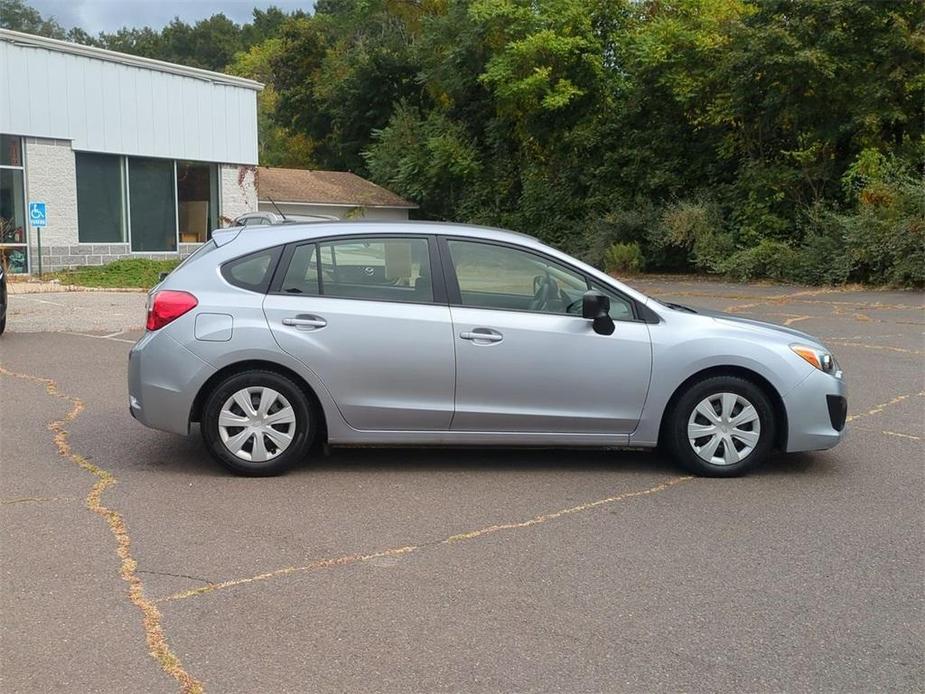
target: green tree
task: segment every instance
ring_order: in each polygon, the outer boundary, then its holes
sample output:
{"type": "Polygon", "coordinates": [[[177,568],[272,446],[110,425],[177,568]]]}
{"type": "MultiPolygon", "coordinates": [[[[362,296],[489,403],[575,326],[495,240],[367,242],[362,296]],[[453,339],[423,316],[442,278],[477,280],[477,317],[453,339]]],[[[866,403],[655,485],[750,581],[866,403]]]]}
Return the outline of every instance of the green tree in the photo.
{"type": "Polygon", "coordinates": [[[46,19],[36,10],[21,0],[0,0],[0,28],[18,31],[58,39],[66,39],[67,31],[52,17],[46,19]]]}

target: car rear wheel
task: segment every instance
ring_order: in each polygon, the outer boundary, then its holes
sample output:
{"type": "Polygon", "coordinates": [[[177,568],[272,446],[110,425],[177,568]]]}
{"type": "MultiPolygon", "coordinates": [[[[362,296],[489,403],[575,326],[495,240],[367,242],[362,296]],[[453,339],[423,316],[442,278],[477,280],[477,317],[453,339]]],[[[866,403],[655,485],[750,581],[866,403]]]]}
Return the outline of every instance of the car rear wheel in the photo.
{"type": "Polygon", "coordinates": [[[775,435],[774,411],[769,399],[761,389],[749,380],[732,376],[718,376],[694,383],[679,399],[669,415],[667,434],[667,444],[676,460],[683,466],[698,475],[718,477],[728,477],[740,475],[764,461],[770,452],[775,435]]]}
{"type": "Polygon", "coordinates": [[[233,375],[220,382],[212,391],[204,405],[201,426],[202,435],[212,455],[227,468],[239,474],[254,476],[267,476],[281,473],[306,457],[314,435],[315,428],[310,403],[302,389],[290,379],[276,372],[256,370],[233,375]]]}

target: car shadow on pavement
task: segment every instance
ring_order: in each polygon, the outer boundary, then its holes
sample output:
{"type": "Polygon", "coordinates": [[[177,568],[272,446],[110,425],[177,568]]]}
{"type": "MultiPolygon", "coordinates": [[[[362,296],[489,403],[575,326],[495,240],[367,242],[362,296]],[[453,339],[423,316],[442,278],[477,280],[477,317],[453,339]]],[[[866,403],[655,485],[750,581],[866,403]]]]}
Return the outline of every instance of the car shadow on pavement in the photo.
{"type": "MultiPolygon", "coordinates": [[[[608,471],[626,473],[687,474],[665,454],[655,451],[635,449],[602,450],[582,449],[559,449],[419,447],[385,447],[355,448],[332,448],[325,454],[318,448],[310,458],[285,473],[290,476],[309,475],[316,471],[337,472],[415,470],[425,472],[468,471],[491,472],[608,471]]],[[[157,435],[157,455],[148,457],[143,467],[149,470],[213,477],[233,476],[213,460],[198,434],[196,430],[188,437],[157,435]]],[[[803,453],[791,454],[775,453],[767,462],[750,473],[749,477],[757,477],[837,474],[837,459],[822,453],[803,453]]]]}
{"type": "MultiPolygon", "coordinates": [[[[334,472],[341,471],[415,470],[440,472],[445,471],[515,472],[520,471],[607,471],[633,473],[678,474],[682,471],[667,457],[656,452],[631,450],[461,448],[418,447],[384,447],[380,448],[334,448],[325,454],[319,450],[303,464],[297,465],[288,472],[288,476],[309,475],[316,471],[334,472]]],[[[159,436],[156,456],[151,456],[143,465],[146,469],[214,477],[232,475],[212,459],[196,431],[191,437],[159,436]]]]}
{"type": "Polygon", "coordinates": [[[816,476],[830,475],[839,473],[836,459],[823,452],[782,453],[778,452],[774,454],[763,464],[755,468],[749,475],[754,477],[811,475],[816,476]]]}

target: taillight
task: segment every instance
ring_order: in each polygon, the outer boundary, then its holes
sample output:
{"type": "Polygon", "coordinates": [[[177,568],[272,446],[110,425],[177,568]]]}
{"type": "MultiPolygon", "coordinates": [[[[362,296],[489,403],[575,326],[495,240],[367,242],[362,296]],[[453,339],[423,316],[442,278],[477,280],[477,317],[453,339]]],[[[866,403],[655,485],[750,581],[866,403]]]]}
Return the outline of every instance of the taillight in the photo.
{"type": "Polygon", "coordinates": [[[194,295],[184,291],[162,290],[155,293],[148,308],[146,328],[151,331],[158,330],[197,306],[199,302],[194,295]]]}

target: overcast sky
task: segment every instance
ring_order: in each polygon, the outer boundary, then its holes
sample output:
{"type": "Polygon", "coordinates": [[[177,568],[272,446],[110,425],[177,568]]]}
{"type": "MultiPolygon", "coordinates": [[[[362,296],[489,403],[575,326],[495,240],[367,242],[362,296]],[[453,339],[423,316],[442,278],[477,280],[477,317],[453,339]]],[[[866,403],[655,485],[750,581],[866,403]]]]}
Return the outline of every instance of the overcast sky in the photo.
{"type": "Polygon", "coordinates": [[[274,5],[286,11],[297,9],[311,10],[313,0],[80,0],[26,0],[27,4],[33,6],[45,17],[53,16],[66,30],[76,25],[94,35],[102,31],[111,32],[124,26],[133,27],[150,26],[159,30],[176,16],[189,23],[220,12],[239,24],[249,21],[253,7],[265,8],[274,5]]]}

